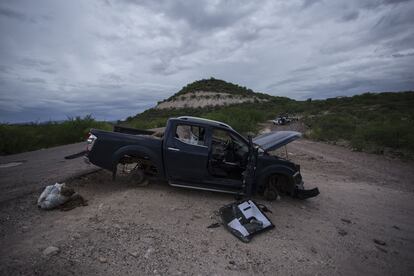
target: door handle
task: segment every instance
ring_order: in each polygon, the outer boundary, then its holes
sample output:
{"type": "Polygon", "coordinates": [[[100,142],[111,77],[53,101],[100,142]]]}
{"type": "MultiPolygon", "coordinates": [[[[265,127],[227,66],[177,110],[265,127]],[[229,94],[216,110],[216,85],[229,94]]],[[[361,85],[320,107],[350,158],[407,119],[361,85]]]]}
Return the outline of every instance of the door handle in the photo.
{"type": "Polygon", "coordinates": [[[179,151],[181,150],[176,148],[170,147],[168,147],[168,150],[175,151],[179,151]]]}

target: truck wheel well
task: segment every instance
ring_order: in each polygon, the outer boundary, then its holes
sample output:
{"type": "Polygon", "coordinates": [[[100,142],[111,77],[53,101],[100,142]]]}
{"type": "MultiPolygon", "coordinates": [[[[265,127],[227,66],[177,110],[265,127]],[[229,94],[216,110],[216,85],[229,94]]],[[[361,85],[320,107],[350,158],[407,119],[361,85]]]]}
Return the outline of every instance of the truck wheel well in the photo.
{"type": "Polygon", "coordinates": [[[131,153],[133,154],[125,154],[119,158],[118,162],[115,165],[113,171],[113,177],[115,180],[115,176],[119,170],[121,174],[127,174],[131,173],[134,169],[139,169],[143,170],[146,175],[151,175],[153,176],[158,174],[158,169],[148,156],[144,156],[139,154],[135,154],[131,153]]]}
{"type": "Polygon", "coordinates": [[[278,196],[282,194],[291,194],[294,190],[294,186],[292,181],[290,177],[287,175],[280,173],[273,173],[268,176],[265,179],[260,188],[259,192],[269,199],[275,199],[277,198],[272,198],[278,196]]]}

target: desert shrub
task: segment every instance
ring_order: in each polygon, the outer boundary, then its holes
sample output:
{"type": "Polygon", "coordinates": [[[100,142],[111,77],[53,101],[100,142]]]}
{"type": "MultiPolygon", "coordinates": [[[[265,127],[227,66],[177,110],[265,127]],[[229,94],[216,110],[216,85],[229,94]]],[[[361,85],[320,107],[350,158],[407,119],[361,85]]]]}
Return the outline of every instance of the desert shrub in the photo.
{"type": "Polygon", "coordinates": [[[228,124],[241,133],[245,133],[257,130],[257,124],[265,119],[263,113],[258,110],[249,110],[241,108],[233,107],[230,106],[229,108],[225,108],[218,111],[209,112],[203,116],[207,118],[224,122],[228,124]]]}
{"type": "Polygon", "coordinates": [[[310,103],[304,103],[305,109],[301,112],[304,116],[304,120],[309,128],[309,137],[314,139],[326,141],[336,141],[340,139],[344,139],[350,141],[353,148],[357,150],[378,153],[382,153],[387,149],[400,153],[404,156],[410,158],[414,157],[414,115],[412,111],[414,104],[414,92],[403,92],[401,93],[367,93],[351,97],[327,99],[328,100],[315,100],[310,103]]]}
{"type": "Polygon", "coordinates": [[[339,139],[345,139],[349,140],[352,136],[355,129],[355,120],[352,116],[344,115],[329,114],[325,116],[315,117],[307,120],[307,125],[311,128],[311,132],[310,137],[318,140],[325,141],[335,141],[339,139]]]}
{"type": "Polygon", "coordinates": [[[366,122],[357,127],[351,139],[351,144],[355,149],[379,153],[382,153],[387,148],[398,150],[405,150],[409,153],[414,153],[414,135],[413,124],[410,125],[403,121],[397,121],[386,120],[382,121],[366,122]]]}

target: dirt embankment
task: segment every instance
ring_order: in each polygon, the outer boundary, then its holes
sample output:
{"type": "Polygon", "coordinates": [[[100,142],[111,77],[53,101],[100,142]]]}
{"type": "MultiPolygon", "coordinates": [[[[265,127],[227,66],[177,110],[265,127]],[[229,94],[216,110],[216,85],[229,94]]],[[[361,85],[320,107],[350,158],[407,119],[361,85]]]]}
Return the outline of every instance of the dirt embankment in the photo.
{"type": "Polygon", "coordinates": [[[318,197],[304,201],[283,197],[281,201],[267,202],[258,196],[255,200],[268,206],[273,211],[268,215],[275,225],[275,229],[257,236],[248,245],[240,242],[223,228],[207,229],[215,221],[213,213],[221,206],[235,199],[230,195],[173,188],[162,182],[151,183],[148,187],[139,187],[127,182],[112,182],[110,173],[103,171],[87,175],[70,183],[81,194],[89,200],[89,206],[77,208],[68,212],[38,210],[35,204],[38,193],[0,204],[0,275],[29,274],[49,275],[62,274],[127,275],[184,275],[188,274],[247,275],[257,274],[306,275],[358,274],[371,275],[410,275],[414,269],[414,165],[410,162],[405,162],[380,156],[350,151],[346,148],[314,142],[303,139],[288,145],[288,156],[301,166],[306,187],[318,186],[321,193],[318,197]],[[46,250],[50,246],[58,247],[58,251],[46,250]]]}
{"type": "Polygon", "coordinates": [[[236,95],[227,93],[214,92],[204,91],[197,91],[195,92],[189,93],[179,96],[172,100],[159,103],[155,108],[158,109],[184,108],[201,108],[211,106],[223,106],[243,103],[262,102],[267,100],[261,99],[257,97],[249,97],[240,95],[236,95]]]}

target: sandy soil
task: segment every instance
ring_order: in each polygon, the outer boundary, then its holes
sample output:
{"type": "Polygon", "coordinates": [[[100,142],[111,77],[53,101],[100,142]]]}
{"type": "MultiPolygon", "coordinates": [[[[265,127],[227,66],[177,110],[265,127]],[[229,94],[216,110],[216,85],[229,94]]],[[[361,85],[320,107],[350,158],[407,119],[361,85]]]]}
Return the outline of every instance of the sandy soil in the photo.
{"type": "Polygon", "coordinates": [[[43,275],[69,274],[114,275],[179,275],[183,274],[220,275],[260,274],[323,275],[341,274],[346,275],[410,275],[414,269],[414,163],[386,158],[382,156],[353,152],[345,148],[304,140],[291,143],[288,148],[289,157],[301,165],[303,177],[308,187],[318,186],[321,192],[317,198],[301,201],[284,197],[280,201],[268,202],[259,197],[255,200],[268,206],[274,212],[268,215],[276,227],[271,231],[258,235],[248,245],[240,242],[223,228],[207,229],[208,225],[215,222],[214,211],[235,199],[230,195],[171,188],[165,183],[152,183],[146,187],[139,187],[125,181],[112,182],[110,173],[101,171],[86,175],[71,182],[77,191],[89,200],[89,205],[66,212],[37,210],[36,203],[38,192],[0,204],[0,275],[28,274],[43,275]],[[42,252],[49,246],[59,247],[57,254],[46,255],[42,252]]]}
{"type": "Polygon", "coordinates": [[[197,92],[188,93],[180,96],[176,99],[160,103],[154,108],[157,109],[183,108],[201,108],[211,106],[220,106],[237,104],[244,103],[251,103],[255,101],[263,102],[267,100],[256,97],[249,97],[238,95],[234,95],[227,93],[223,93],[204,91],[195,91],[197,92]]]}

